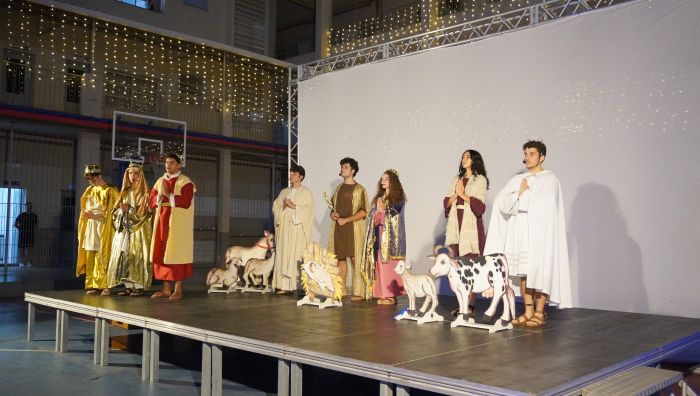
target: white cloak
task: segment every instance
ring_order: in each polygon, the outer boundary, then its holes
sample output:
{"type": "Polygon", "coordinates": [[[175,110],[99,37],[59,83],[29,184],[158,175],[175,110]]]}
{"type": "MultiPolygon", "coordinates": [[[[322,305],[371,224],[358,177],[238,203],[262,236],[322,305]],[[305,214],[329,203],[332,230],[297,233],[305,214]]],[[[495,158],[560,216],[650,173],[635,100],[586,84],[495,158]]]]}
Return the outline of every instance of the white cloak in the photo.
{"type": "Polygon", "coordinates": [[[290,187],[282,190],[273,204],[272,208],[275,224],[275,240],[276,250],[272,286],[276,289],[290,291],[297,289],[298,276],[303,252],[310,241],[312,236],[313,214],[313,199],[311,191],[302,185],[295,189],[290,187]],[[296,206],[295,210],[284,206],[284,200],[288,196],[296,206]]]}
{"type": "Polygon", "coordinates": [[[510,276],[527,275],[527,287],[548,294],[551,304],[556,304],[561,308],[572,308],[571,284],[563,200],[559,179],[550,171],[545,170],[536,174],[525,172],[513,176],[495,198],[488,230],[484,254],[500,253],[505,254],[509,262],[517,263],[513,269],[509,268],[510,276]],[[529,189],[518,198],[519,187],[523,178],[528,178],[529,189]]]}

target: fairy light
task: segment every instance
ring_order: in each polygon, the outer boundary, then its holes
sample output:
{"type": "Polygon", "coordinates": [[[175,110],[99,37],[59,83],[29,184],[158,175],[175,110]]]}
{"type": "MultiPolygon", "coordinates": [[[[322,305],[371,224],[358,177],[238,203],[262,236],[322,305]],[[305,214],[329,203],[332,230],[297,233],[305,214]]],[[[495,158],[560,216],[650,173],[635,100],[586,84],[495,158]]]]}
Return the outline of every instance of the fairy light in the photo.
{"type": "Polygon", "coordinates": [[[79,69],[90,73],[89,86],[96,89],[96,81],[102,80],[107,106],[117,108],[131,104],[134,112],[153,112],[154,99],[161,95],[164,102],[171,103],[175,95],[177,103],[200,107],[201,111],[212,112],[223,111],[246,122],[246,128],[253,124],[253,130],[264,130],[272,122],[283,122],[286,118],[287,69],[235,54],[208,47],[200,43],[191,43],[61,10],[52,6],[37,5],[25,0],[7,0],[2,10],[7,19],[4,37],[10,47],[27,50],[32,49],[36,57],[36,65],[27,64],[39,81],[58,78],[75,89],[76,80],[73,70],[79,69]]]}

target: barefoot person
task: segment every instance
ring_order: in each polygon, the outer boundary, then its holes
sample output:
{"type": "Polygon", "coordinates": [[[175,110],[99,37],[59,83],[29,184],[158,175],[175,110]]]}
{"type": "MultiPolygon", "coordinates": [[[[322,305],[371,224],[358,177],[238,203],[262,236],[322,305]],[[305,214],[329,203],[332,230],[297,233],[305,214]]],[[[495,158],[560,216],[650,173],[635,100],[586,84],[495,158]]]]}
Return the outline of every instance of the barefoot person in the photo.
{"type": "Polygon", "coordinates": [[[366,236],[363,249],[364,253],[360,261],[362,274],[367,286],[365,298],[373,297],[377,299],[377,303],[391,305],[396,304],[396,297],[405,293],[402,278],[394,270],[399,260],[405,260],[406,252],[406,240],[404,216],[406,197],[396,170],[390,169],[384,172],[377,185],[377,192],[372,201],[373,203],[366,222],[367,227],[366,236]]]}
{"type": "Polygon", "coordinates": [[[163,289],[153,294],[151,298],[168,298],[170,302],[182,298],[183,287],[181,282],[192,275],[193,251],[194,208],[196,187],[188,177],[181,173],[181,160],[179,156],[171,153],[166,156],[165,165],[165,174],[158,179],[150,193],[149,202],[151,208],[155,210],[154,221],[154,230],[151,245],[151,257],[154,269],[154,279],[163,280],[163,289]]]}
{"type": "Polygon", "coordinates": [[[514,320],[512,324],[530,327],[539,327],[545,324],[545,305],[548,300],[562,308],[572,307],[570,276],[562,192],[559,180],[553,172],[543,169],[543,164],[547,152],[546,147],[541,141],[528,141],[523,145],[524,163],[527,171],[514,176],[499,193],[494,201],[494,212],[491,217],[485,249],[485,254],[504,253],[507,257],[510,275],[520,278],[520,288],[525,305],[525,313],[514,320]]]}
{"type": "MultiPolygon", "coordinates": [[[[364,298],[365,292],[365,287],[359,267],[354,259],[362,254],[362,247],[365,237],[365,224],[362,220],[366,217],[367,195],[365,188],[354,180],[360,166],[355,159],[347,157],[340,160],[340,175],[344,182],[337,186],[332,198],[333,209],[331,213],[331,227],[329,239],[328,250],[337,256],[339,272],[344,289],[348,270],[347,260],[350,259],[353,268],[352,283],[350,290],[353,300],[360,300],[364,298]]],[[[343,294],[348,292],[347,287],[343,294]]]]}
{"type": "Polygon", "coordinates": [[[313,199],[311,191],[301,184],[305,177],[305,171],[303,167],[298,165],[291,165],[289,173],[290,186],[281,191],[272,206],[275,224],[276,252],[275,256],[272,286],[276,290],[276,294],[290,294],[298,289],[298,277],[303,251],[311,240],[313,220],[313,199]]]}

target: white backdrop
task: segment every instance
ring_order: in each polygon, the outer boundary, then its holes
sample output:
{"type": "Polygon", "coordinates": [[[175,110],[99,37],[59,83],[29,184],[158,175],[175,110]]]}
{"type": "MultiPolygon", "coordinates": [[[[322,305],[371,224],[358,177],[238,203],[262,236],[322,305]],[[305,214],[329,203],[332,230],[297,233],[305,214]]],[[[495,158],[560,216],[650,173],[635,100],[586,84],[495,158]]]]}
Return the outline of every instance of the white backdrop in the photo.
{"type": "Polygon", "coordinates": [[[408,197],[406,209],[408,255],[418,272],[427,270],[433,244],[445,241],[442,199],[465,148],[475,149],[483,154],[491,184],[484,221],[488,225],[492,200],[508,178],[522,166],[522,143],[533,137],[544,139],[549,151],[544,166],[559,175],[564,193],[575,306],[635,312],[700,317],[700,211],[697,204],[700,190],[700,0],[667,0],[632,2],[462,46],[434,50],[424,53],[323,75],[301,83],[299,97],[300,162],[307,170],[306,184],[315,193],[317,238],[326,244],[330,221],[321,196],[342,180],[337,176],[340,158],[351,155],[360,162],[358,181],[366,186],[371,197],[375,193],[377,181],[385,168],[398,169],[408,197]]]}

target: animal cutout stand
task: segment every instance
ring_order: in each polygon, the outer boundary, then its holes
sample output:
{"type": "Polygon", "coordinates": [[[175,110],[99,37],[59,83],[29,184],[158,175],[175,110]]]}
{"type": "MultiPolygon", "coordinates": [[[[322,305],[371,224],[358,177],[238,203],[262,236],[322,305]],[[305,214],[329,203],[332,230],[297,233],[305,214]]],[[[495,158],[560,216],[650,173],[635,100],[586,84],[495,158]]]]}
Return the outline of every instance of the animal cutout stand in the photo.
{"type": "Polygon", "coordinates": [[[415,321],[419,324],[434,322],[441,322],[445,319],[435,312],[438,303],[436,286],[432,277],[428,275],[418,275],[414,274],[409,271],[410,267],[403,260],[398,262],[394,270],[399,275],[402,277],[404,287],[409,299],[409,308],[393,318],[396,320],[411,320],[415,321]],[[416,311],[416,298],[425,298],[420,309],[416,311]]]}
{"type": "Polygon", "coordinates": [[[219,267],[213,268],[209,271],[206,281],[207,286],[209,286],[208,293],[224,293],[228,294],[237,291],[238,275],[238,267],[242,266],[242,262],[240,258],[235,257],[227,262],[223,268],[219,267]]]}
{"type": "Polygon", "coordinates": [[[308,305],[318,306],[321,309],[329,307],[338,307],[342,306],[343,289],[342,282],[337,265],[337,258],[333,253],[329,253],[326,248],[321,248],[318,242],[310,242],[307,246],[302,256],[303,263],[301,266],[301,282],[306,295],[297,302],[297,306],[308,305]]]}
{"type": "Polygon", "coordinates": [[[275,250],[272,248],[270,257],[263,259],[252,258],[245,264],[245,268],[243,278],[246,283],[245,287],[240,288],[241,293],[250,292],[259,293],[263,294],[272,292],[272,288],[270,284],[270,276],[272,273],[274,265],[275,254],[275,250]],[[256,277],[261,277],[262,279],[260,283],[257,282],[256,277]]]}
{"type": "Polygon", "coordinates": [[[447,276],[451,288],[457,297],[459,304],[459,314],[456,320],[452,322],[451,327],[457,327],[461,326],[485,329],[492,333],[513,328],[511,321],[515,313],[514,294],[508,282],[508,267],[506,257],[502,254],[493,254],[475,258],[461,257],[452,258],[448,254],[442,253],[436,256],[430,272],[434,277],[447,276]],[[484,314],[488,316],[493,316],[498,306],[499,300],[503,301],[504,306],[502,315],[493,325],[489,325],[476,323],[472,317],[465,319],[468,311],[469,296],[471,292],[486,294],[493,294],[490,306],[484,314]]]}

